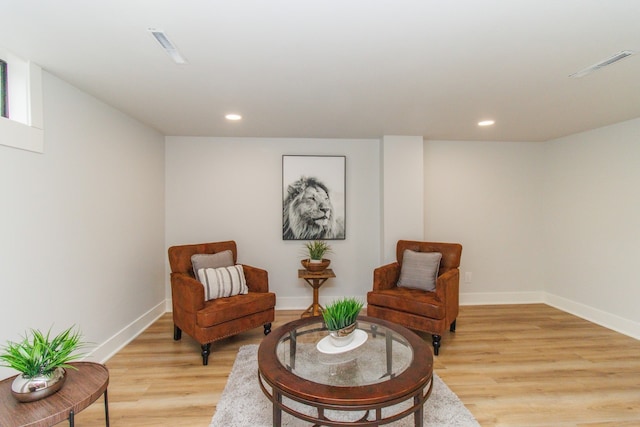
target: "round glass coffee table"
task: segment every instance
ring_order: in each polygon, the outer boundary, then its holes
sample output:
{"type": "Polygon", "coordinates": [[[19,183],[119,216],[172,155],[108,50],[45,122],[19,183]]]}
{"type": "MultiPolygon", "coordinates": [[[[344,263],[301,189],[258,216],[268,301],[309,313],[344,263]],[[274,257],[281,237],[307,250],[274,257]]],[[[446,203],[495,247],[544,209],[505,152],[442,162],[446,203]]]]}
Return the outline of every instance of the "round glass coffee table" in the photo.
{"type": "Polygon", "coordinates": [[[375,426],[387,424],[413,414],[416,426],[423,426],[423,406],[432,391],[433,354],[430,347],[418,335],[403,327],[383,320],[360,315],[356,339],[346,347],[335,347],[327,341],[328,332],[321,317],[305,318],[288,323],[272,331],[261,343],[258,352],[259,379],[262,390],[273,403],[273,426],[281,426],[283,411],[315,425],[332,426],[375,426]]]}

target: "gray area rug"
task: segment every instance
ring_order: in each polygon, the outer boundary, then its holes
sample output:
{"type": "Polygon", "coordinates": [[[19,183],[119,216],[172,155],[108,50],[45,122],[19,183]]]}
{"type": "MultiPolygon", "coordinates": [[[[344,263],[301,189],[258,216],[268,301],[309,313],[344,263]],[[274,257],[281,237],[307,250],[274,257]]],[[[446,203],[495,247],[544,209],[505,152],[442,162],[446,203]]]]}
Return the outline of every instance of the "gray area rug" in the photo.
{"type": "MultiPolygon", "coordinates": [[[[212,420],[210,427],[272,427],[272,404],[260,389],[257,377],[258,368],[257,363],[257,355],[258,345],[248,345],[240,348],[227,382],[212,420]]],[[[432,393],[424,407],[424,421],[426,426],[444,426],[475,427],[479,425],[473,416],[458,398],[434,372],[434,384],[432,393]]],[[[300,427],[311,425],[284,412],[282,418],[282,426],[300,427]]],[[[413,416],[409,416],[388,425],[394,427],[413,426],[413,416]]],[[[332,419],[339,419],[343,413],[327,413],[332,419]]],[[[292,405],[298,405],[298,409],[303,410],[298,403],[288,402],[292,405]]]]}

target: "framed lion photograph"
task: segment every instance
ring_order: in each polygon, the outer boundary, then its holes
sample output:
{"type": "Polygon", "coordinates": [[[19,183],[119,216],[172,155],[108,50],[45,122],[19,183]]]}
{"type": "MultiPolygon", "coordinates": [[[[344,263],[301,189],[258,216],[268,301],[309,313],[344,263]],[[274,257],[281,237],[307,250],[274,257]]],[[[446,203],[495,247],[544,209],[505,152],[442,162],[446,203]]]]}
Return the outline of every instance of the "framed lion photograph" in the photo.
{"type": "Polygon", "coordinates": [[[338,240],[345,239],[346,233],[345,225],[346,209],[345,205],[346,181],[346,156],[313,155],[282,155],[283,214],[282,231],[283,240],[338,240]]]}

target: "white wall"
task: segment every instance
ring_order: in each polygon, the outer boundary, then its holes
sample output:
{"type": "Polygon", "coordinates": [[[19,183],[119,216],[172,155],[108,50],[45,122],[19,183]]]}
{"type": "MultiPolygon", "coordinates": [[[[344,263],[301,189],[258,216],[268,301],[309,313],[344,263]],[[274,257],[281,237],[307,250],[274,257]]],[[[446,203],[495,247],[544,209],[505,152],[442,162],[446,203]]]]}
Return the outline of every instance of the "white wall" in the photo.
{"type": "Polygon", "coordinates": [[[540,171],[545,177],[546,282],[545,289],[551,303],[597,322],[640,338],[640,311],[638,305],[640,298],[640,271],[638,264],[640,251],[640,118],[545,143],[546,166],[540,171]]]}
{"type": "MultiPolygon", "coordinates": [[[[362,297],[371,288],[373,267],[379,265],[380,243],[380,184],[379,140],[332,140],[299,139],[166,137],[166,246],[213,241],[234,240],[238,243],[239,262],[265,268],[269,273],[270,289],[277,294],[277,309],[306,308],[310,303],[311,288],[298,278],[303,241],[282,241],[282,155],[346,155],[346,239],[329,241],[334,251],[330,257],[337,277],[326,282],[320,290],[320,302],[347,295],[362,297]]],[[[170,296],[168,279],[166,294],[170,296]]]]}
{"type": "MultiPolygon", "coordinates": [[[[30,327],[57,332],[73,324],[80,328],[86,340],[100,345],[89,349],[94,352],[91,358],[101,360],[141,330],[165,309],[164,268],[164,140],[161,135],[44,71],[43,76],[44,100],[45,146],[43,155],[0,145],[0,195],[2,202],[0,213],[0,285],[2,292],[0,303],[0,343],[19,339],[30,327]]],[[[0,378],[15,372],[3,368],[0,378]]]]}
{"type": "Polygon", "coordinates": [[[542,216],[543,200],[541,181],[543,177],[544,151],[539,143],[459,141],[425,141],[424,159],[425,201],[425,239],[431,241],[460,242],[463,246],[461,265],[461,303],[490,303],[540,301],[544,287],[544,264],[542,230],[542,216]],[[465,282],[466,273],[471,273],[471,282],[465,282]]]}
{"type": "Polygon", "coordinates": [[[424,230],[424,199],[423,138],[419,136],[385,136],[382,141],[382,238],[382,264],[386,264],[396,261],[396,249],[398,240],[423,240],[424,230]]]}
{"type": "Polygon", "coordinates": [[[543,302],[640,339],[640,312],[636,309],[640,296],[640,271],[635,267],[640,254],[640,199],[637,188],[640,183],[640,144],[640,118],[545,143],[523,143],[460,141],[426,141],[424,154],[425,186],[425,240],[457,241],[463,244],[461,272],[461,304],[494,303],[543,302]],[[465,273],[471,273],[471,282],[465,282],[465,273]]]}

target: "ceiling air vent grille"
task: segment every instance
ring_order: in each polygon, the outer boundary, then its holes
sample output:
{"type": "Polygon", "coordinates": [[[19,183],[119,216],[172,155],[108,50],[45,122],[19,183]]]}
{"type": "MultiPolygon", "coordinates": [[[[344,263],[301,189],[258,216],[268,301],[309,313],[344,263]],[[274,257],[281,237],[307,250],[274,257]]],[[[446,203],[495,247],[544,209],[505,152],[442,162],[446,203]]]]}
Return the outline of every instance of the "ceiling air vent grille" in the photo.
{"type": "Polygon", "coordinates": [[[585,68],[584,69],[570,75],[569,77],[575,78],[579,78],[587,75],[604,67],[608,66],[625,58],[634,54],[636,52],[629,50],[626,50],[619,52],[609,58],[585,68]]]}
{"type": "Polygon", "coordinates": [[[178,50],[162,30],[158,30],[154,28],[149,28],[148,30],[150,33],[160,45],[165,52],[178,64],[185,64],[186,60],[182,56],[178,50]]]}

